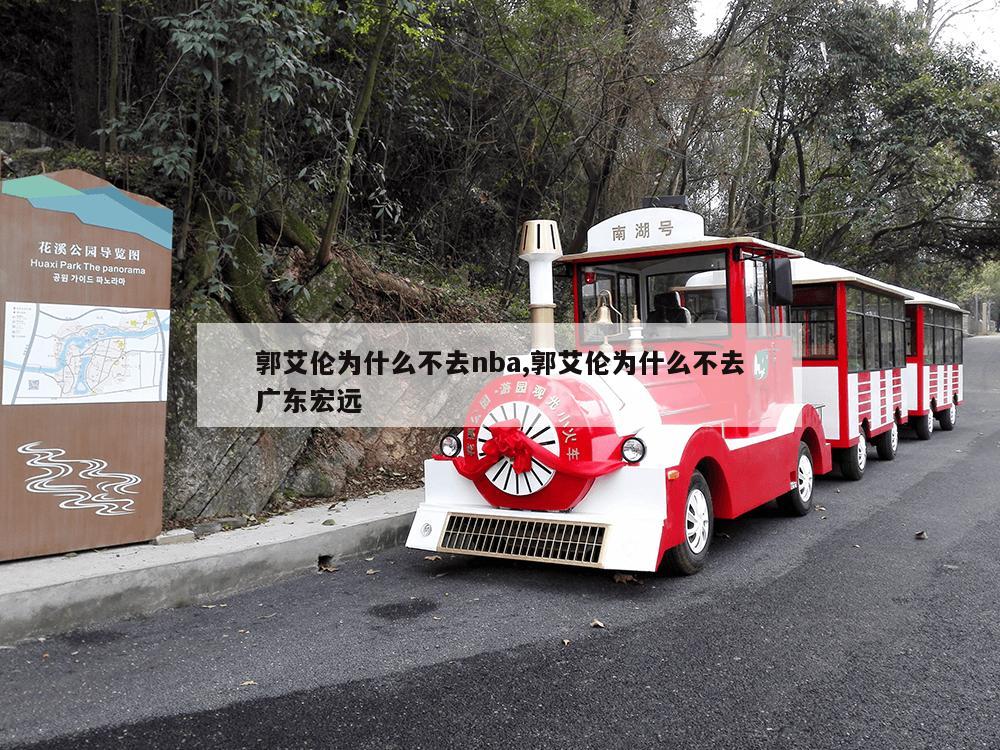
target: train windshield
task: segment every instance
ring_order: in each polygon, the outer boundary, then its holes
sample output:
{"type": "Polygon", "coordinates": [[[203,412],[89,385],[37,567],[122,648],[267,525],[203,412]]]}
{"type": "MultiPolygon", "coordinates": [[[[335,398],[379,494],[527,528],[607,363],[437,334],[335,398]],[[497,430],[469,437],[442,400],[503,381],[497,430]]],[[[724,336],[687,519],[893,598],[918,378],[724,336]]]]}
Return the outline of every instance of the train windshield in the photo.
{"type": "Polygon", "coordinates": [[[696,253],[581,266],[579,276],[577,322],[583,324],[584,340],[590,342],[624,340],[630,322],[637,318],[644,326],[644,338],[659,339],[689,338],[727,335],[729,327],[729,299],[725,252],[696,253]]]}

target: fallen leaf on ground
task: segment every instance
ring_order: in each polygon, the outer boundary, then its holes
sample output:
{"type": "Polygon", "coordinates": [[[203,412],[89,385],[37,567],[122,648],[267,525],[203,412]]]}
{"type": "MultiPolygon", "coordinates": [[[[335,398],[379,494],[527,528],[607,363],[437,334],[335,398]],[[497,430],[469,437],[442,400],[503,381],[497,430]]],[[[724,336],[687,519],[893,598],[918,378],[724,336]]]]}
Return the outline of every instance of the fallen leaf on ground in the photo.
{"type": "Polygon", "coordinates": [[[370,556],[372,557],[365,557],[364,560],[367,561],[372,561],[375,559],[374,556],[370,556]]]}
{"type": "Polygon", "coordinates": [[[429,561],[438,561],[442,559],[443,558],[439,555],[428,555],[424,557],[424,560],[429,561]]]}
{"type": "Polygon", "coordinates": [[[325,572],[335,572],[339,570],[339,567],[329,563],[321,563],[318,567],[320,571],[325,572]]]}
{"type": "Polygon", "coordinates": [[[336,521],[333,519],[327,519],[322,522],[322,525],[327,526],[332,526],[336,524],[336,521]]]}
{"type": "Polygon", "coordinates": [[[571,641],[568,639],[562,639],[562,642],[563,646],[567,646],[570,645],[571,641]]]}
{"type": "Polygon", "coordinates": [[[816,510],[821,512],[825,512],[827,510],[826,507],[822,506],[816,506],[816,510]]]}
{"type": "Polygon", "coordinates": [[[245,680],[239,685],[244,686],[253,686],[258,684],[256,681],[252,680],[245,680]]]}
{"type": "Polygon", "coordinates": [[[380,571],[374,568],[370,568],[366,570],[366,575],[374,575],[376,574],[380,571]]]}
{"type": "Polygon", "coordinates": [[[636,575],[625,573],[616,573],[613,577],[614,582],[620,584],[629,584],[640,585],[644,582],[635,576],[636,575]]]}
{"type": "Polygon", "coordinates": [[[591,625],[592,628],[597,628],[604,629],[606,625],[600,620],[596,618],[592,620],[591,625]]]}
{"type": "Polygon", "coordinates": [[[215,608],[219,605],[211,604],[202,604],[204,605],[200,605],[202,609],[203,608],[210,609],[215,608]]]}
{"type": "Polygon", "coordinates": [[[860,548],[860,545],[858,544],[854,544],[853,547],[856,548],[860,548]]]}
{"type": "Polygon", "coordinates": [[[922,530],[915,534],[914,538],[918,540],[924,540],[928,539],[928,535],[926,531],[922,530]]]}

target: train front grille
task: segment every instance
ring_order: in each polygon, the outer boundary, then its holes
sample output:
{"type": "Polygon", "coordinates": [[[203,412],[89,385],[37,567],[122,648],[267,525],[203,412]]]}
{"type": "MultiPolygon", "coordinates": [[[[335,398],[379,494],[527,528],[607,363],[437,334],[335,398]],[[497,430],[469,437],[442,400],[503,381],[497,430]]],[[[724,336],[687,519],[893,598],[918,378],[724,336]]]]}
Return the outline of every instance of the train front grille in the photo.
{"type": "Polygon", "coordinates": [[[600,565],[607,526],[569,521],[523,519],[481,515],[449,514],[440,546],[442,551],[514,559],[570,564],[595,567],[600,565]]]}

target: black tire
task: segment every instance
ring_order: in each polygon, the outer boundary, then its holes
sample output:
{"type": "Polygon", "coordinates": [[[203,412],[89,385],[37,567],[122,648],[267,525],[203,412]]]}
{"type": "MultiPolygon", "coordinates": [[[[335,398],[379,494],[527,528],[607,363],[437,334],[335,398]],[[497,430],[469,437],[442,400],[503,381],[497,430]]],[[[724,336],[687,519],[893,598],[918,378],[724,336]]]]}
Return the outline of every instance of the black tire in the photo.
{"type": "Polygon", "coordinates": [[[815,476],[813,461],[808,445],[804,442],[800,442],[796,465],[797,487],[793,489],[778,498],[777,502],[782,511],[791,516],[805,516],[812,510],[813,504],[812,500],[815,476]]]}
{"type": "Polygon", "coordinates": [[[890,429],[878,436],[875,441],[878,456],[880,460],[886,461],[890,461],[894,459],[898,450],[899,438],[898,424],[894,420],[890,429]]]}
{"type": "Polygon", "coordinates": [[[933,411],[928,411],[927,415],[914,417],[910,419],[917,437],[921,440],[929,440],[934,430],[934,418],[933,411]]]}
{"type": "Polygon", "coordinates": [[[957,408],[953,402],[949,408],[937,413],[937,418],[942,431],[952,431],[954,428],[957,421],[957,408]]]}
{"type": "Polygon", "coordinates": [[[693,575],[703,568],[709,550],[714,530],[714,516],[710,489],[703,475],[696,470],[692,476],[688,491],[684,509],[684,522],[685,538],[683,542],[667,551],[665,558],[668,570],[679,575],[693,575]],[[688,517],[693,495],[696,491],[701,493],[707,505],[707,531],[702,527],[697,535],[692,533],[693,524],[689,525],[688,517]]]}
{"type": "Polygon", "coordinates": [[[840,451],[840,466],[843,476],[847,479],[854,481],[862,479],[867,466],[867,449],[868,445],[864,430],[860,430],[859,443],[855,446],[840,451]]]}

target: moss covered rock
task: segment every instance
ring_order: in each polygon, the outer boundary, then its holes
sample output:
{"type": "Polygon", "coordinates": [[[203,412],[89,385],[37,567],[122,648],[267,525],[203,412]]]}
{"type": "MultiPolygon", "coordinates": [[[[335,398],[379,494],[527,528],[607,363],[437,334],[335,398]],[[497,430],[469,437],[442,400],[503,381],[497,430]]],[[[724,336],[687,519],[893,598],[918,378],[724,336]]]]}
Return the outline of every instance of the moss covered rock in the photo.
{"type": "Polygon", "coordinates": [[[308,282],[306,286],[298,293],[289,306],[288,315],[298,322],[336,322],[344,320],[354,306],[354,301],[348,293],[351,279],[339,262],[335,261],[328,265],[308,282]]]}
{"type": "Polygon", "coordinates": [[[197,324],[231,322],[224,309],[213,300],[203,300],[199,304],[174,312],[171,325],[170,370],[167,429],[167,449],[164,516],[168,519],[185,519],[258,513],[281,485],[308,442],[311,432],[309,428],[282,429],[272,428],[200,428],[197,424],[197,324]]]}

